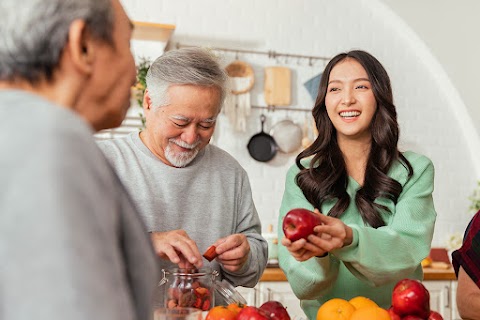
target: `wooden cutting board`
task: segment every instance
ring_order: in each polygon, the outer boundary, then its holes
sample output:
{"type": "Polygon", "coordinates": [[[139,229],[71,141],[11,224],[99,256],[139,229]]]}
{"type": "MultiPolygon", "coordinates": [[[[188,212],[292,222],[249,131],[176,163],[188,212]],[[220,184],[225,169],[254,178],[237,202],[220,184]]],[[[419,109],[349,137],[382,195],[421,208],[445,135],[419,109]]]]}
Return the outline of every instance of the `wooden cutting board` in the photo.
{"type": "Polygon", "coordinates": [[[266,104],[270,106],[286,106],[290,105],[291,101],[291,71],[288,67],[275,66],[270,67],[265,67],[265,72],[264,95],[266,104]]]}

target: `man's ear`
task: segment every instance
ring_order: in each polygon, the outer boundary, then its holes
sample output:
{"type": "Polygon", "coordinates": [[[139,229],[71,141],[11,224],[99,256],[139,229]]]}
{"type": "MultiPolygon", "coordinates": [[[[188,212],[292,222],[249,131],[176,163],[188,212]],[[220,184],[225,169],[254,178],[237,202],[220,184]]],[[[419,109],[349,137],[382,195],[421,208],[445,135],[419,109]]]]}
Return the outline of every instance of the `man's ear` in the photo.
{"type": "Polygon", "coordinates": [[[142,105],[144,110],[147,112],[152,108],[152,104],[148,89],[146,89],[144,95],[143,99],[143,103],[142,105]]]}
{"type": "Polygon", "coordinates": [[[70,53],[71,61],[74,66],[81,72],[90,75],[93,71],[93,65],[95,54],[95,47],[94,42],[84,20],[77,19],[72,22],[69,28],[68,41],[67,47],[70,53]]]}

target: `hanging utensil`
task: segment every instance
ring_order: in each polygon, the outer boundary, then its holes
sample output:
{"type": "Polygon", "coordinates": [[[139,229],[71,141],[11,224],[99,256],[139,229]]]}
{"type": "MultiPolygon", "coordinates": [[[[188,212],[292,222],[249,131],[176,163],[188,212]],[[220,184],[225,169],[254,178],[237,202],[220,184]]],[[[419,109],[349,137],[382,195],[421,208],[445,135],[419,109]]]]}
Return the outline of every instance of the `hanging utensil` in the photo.
{"type": "Polygon", "coordinates": [[[247,147],[250,154],[255,160],[262,162],[267,162],[271,160],[276,155],[278,148],[277,144],[272,136],[264,132],[264,124],[266,120],[265,114],[260,116],[261,124],[261,131],[250,138],[247,147]]]}
{"type": "Polygon", "coordinates": [[[251,110],[250,93],[249,91],[253,88],[254,82],[254,72],[252,67],[247,63],[243,61],[235,60],[228,65],[225,69],[229,77],[229,82],[230,92],[226,97],[223,110],[235,130],[245,132],[246,130],[246,120],[249,115],[251,110]]]}
{"type": "Polygon", "coordinates": [[[280,151],[284,153],[290,153],[297,150],[301,147],[302,143],[302,138],[303,134],[302,132],[302,128],[289,119],[285,119],[275,124],[271,129],[270,134],[273,138],[277,144],[280,151]]]}
{"type": "Polygon", "coordinates": [[[270,67],[266,67],[265,70],[264,95],[265,101],[268,106],[289,106],[291,102],[291,71],[288,67],[275,66],[270,67]]]}

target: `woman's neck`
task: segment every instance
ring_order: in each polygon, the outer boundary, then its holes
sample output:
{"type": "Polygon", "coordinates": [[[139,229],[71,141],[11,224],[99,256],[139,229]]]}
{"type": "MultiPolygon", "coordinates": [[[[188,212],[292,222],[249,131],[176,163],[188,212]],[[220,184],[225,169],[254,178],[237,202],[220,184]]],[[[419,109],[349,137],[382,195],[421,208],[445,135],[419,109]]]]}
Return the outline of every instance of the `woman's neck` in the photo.
{"type": "Polygon", "coordinates": [[[355,179],[362,187],[364,183],[365,173],[367,163],[371,147],[371,139],[351,140],[339,139],[338,144],[343,156],[345,162],[348,175],[355,179]]]}

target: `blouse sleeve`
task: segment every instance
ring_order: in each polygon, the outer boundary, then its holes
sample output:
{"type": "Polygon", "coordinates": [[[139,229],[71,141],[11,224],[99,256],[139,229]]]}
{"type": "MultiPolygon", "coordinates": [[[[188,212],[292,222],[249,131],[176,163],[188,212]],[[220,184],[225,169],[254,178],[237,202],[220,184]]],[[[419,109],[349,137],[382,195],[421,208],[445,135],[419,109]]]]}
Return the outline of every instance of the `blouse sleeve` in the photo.
{"type": "Polygon", "coordinates": [[[406,182],[395,206],[393,214],[387,225],[376,229],[368,226],[350,225],[354,233],[354,240],[351,245],[331,251],[334,255],[344,262],[346,267],[358,278],[374,285],[381,285],[407,277],[420,267],[422,260],[427,257],[430,251],[436,217],[432,195],[434,183],[434,166],[428,158],[421,156],[415,159],[414,173],[406,182]]]}
{"type": "Polygon", "coordinates": [[[294,208],[304,208],[313,211],[313,206],[308,202],[300,188],[296,184],[295,179],[299,170],[295,165],[290,168],[287,174],[284,193],[280,210],[280,214],[278,224],[279,252],[279,265],[286,275],[294,293],[300,299],[315,299],[330,289],[337,277],[339,268],[339,260],[333,256],[329,255],[322,258],[313,258],[303,262],[297,261],[284,246],[281,245],[281,240],[284,236],[282,228],[283,219],[287,212],[294,208]]]}

